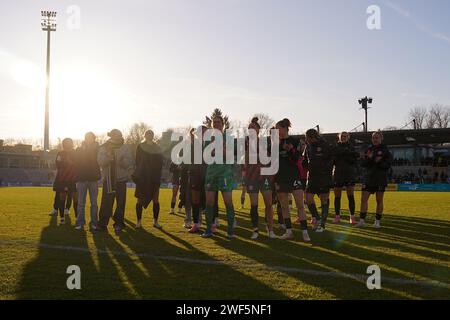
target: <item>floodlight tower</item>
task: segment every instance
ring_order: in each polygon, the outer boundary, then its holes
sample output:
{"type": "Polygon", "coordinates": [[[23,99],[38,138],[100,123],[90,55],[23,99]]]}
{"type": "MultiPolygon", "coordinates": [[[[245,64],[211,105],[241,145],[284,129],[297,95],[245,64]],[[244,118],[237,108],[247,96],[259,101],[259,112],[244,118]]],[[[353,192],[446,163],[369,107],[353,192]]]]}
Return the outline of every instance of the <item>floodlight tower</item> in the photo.
{"type": "Polygon", "coordinates": [[[365,119],[364,132],[367,132],[368,130],[367,112],[368,108],[368,104],[372,104],[373,99],[366,96],[366,97],[359,99],[358,102],[361,106],[361,108],[365,110],[365,119]]]}
{"type": "Polygon", "coordinates": [[[42,30],[47,32],[47,45],[46,68],[46,85],[45,108],[45,114],[44,137],[44,151],[48,151],[50,147],[49,146],[49,95],[50,73],[50,34],[52,31],[56,31],[56,16],[57,12],[53,11],[41,11],[41,26],[42,30]]]}

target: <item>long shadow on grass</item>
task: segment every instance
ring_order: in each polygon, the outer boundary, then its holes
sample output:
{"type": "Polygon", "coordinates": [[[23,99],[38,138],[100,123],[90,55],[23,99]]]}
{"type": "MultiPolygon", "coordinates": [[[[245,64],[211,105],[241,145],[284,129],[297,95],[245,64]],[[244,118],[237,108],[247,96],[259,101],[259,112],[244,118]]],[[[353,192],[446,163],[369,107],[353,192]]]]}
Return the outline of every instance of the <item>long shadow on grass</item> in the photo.
{"type": "Polygon", "coordinates": [[[116,276],[111,270],[107,275],[102,268],[103,261],[100,258],[100,270],[97,269],[87,243],[86,232],[82,231],[75,231],[71,225],[70,220],[66,218],[66,225],[57,225],[57,217],[51,217],[49,225],[43,228],[41,234],[36,257],[25,266],[20,280],[18,296],[21,299],[56,299],[105,298],[101,293],[106,294],[113,290],[123,291],[121,287],[112,281],[116,276]],[[81,271],[81,290],[69,290],[66,284],[67,278],[71,275],[66,273],[67,269],[71,265],[76,265],[80,267],[81,271]],[[111,280],[110,285],[99,287],[98,284],[104,276],[111,280]]]}
{"type": "MultiPolygon", "coordinates": [[[[152,233],[144,229],[127,228],[120,236],[119,242],[127,249],[131,250],[138,263],[143,270],[138,272],[133,268],[129,268],[120,261],[125,260],[118,257],[117,261],[122,265],[125,273],[139,295],[144,298],[161,299],[256,299],[262,298],[283,299],[287,298],[282,292],[274,290],[261,282],[245,275],[229,266],[219,263],[211,256],[197,249],[188,242],[164,230],[152,229],[152,233]],[[169,243],[167,237],[182,246],[177,246],[169,243]],[[211,263],[202,263],[206,261],[211,263]]],[[[110,249],[119,250],[115,246],[110,249]]],[[[117,242],[114,246],[120,245],[117,242]]]]}
{"type": "MultiPolygon", "coordinates": [[[[378,229],[371,228],[371,224],[374,218],[373,216],[368,218],[367,227],[359,230],[383,237],[400,240],[406,242],[423,246],[425,245],[430,249],[445,251],[450,250],[450,227],[446,227],[442,220],[432,220],[434,223],[431,228],[428,222],[430,219],[424,219],[425,223],[421,223],[421,218],[411,218],[415,220],[410,222],[408,218],[390,214],[384,214],[382,221],[382,228],[378,229]]],[[[348,221],[347,216],[342,215],[342,221],[348,221]]],[[[344,222],[340,225],[349,225],[344,222]]]]}
{"type": "MultiPolygon", "coordinates": [[[[351,237],[328,230],[325,234],[312,234],[313,246],[300,245],[294,241],[270,241],[266,238],[257,241],[266,241],[266,250],[254,250],[255,246],[251,241],[236,239],[238,243],[230,244],[216,237],[217,243],[227,248],[264,264],[268,262],[268,257],[272,258],[270,264],[278,263],[284,266],[318,270],[364,274],[367,267],[377,261],[380,266],[384,264],[399,269],[383,273],[387,276],[398,278],[405,278],[404,271],[444,281],[448,272],[448,268],[428,264],[393,255],[386,252],[375,252],[365,248],[346,244],[344,240],[351,237]]],[[[402,286],[393,286],[385,283],[385,288],[394,288],[394,290],[371,293],[367,290],[366,285],[350,279],[334,279],[334,285],[328,286],[325,277],[306,275],[296,275],[289,273],[300,281],[323,288],[341,298],[362,298],[366,297],[399,298],[404,297],[400,290],[394,291],[402,286]]],[[[421,287],[415,287],[413,296],[420,297],[438,297],[442,294],[448,294],[448,290],[428,288],[425,290],[421,287]]],[[[250,231],[237,230],[237,234],[246,238],[250,236],[250,231]]],[[[249,227],[248,219],[241,227],[249,227]]],[[[365,245],[372,245],[370,238],[365,245]]],[[[297,237],[301,236],[297,232],[297,237]]]]}

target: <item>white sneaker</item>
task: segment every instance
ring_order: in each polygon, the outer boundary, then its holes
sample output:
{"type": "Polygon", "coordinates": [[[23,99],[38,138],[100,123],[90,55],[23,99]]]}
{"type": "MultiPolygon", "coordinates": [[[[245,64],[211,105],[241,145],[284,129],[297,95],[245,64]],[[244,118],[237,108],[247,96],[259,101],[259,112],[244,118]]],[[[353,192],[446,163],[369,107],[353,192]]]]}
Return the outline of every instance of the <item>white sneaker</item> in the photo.
{"type": "Polygon", "coordinates": [[[279,238],[285,240],[294,238],[294,236],[292,230],[286,230],[286,232],[279,238]]]}
{"type": "Polygon", "coordinates": [[[178,208],[178,212],[177,210],[178,213],[183,213],[182,210],[182,208],[178,208]]]}
{"type": "Polygon", "coordinates": [[[183,227],[186,229],[191,229],[192,226],[191,223],[188,222],[184,222],[183,227]]]}
{"type": "Polygon", "coordinates": [[[364,219],[360,219],[356,225],[354,226],[358,228],[365,227],[365,221],[364,219]]]}
{"type": "Polygon", "coordinates": [[[169,212],[169,214],[174,214],[174,210],[172,207],[169,212]]]}
{"type": "Polygon", "coordinates": [[[275,239],[279,237],[273,232],[275,231],[269,231],[268,233],[268,237],[271,239],[275,239]]]}
{"type": "Polygon", "coordinates": [[[251,236],[251,239],[254,240],[258,238],[259,234],[259,232],[255,231],[254,231],[251,236]]]}
{"type": "Polygon", "coordinates": [[[374,228],[380,228],[381,226],[381,221],[379,220],[375,220],[374,224],[373,225],[374,228]]]}
{"type": "Polygon", "coordinates": [[[323,226],[318,226],[314,231],[314,232],[321,233],[325,231],[325,228],[321,227],[323,226]]]}
{"type": "Polygon", "coordinates": [[[156,220],[153,224],[154,227],[158,229],[162,229],[162,227],[156,220]]]}
{"type": "Polygon", "coordinates": [[[68,216],[70,213],[68,209],[65,209],[64,211],[64,215],[68,216]]]}
{"type": "Polygon", "coordinates": [[[302,235],[304,243],[305,242],[310,242],[311,240],[310,238],[307,230],[302,230],[302,235]]]}
{"type": "Polygon", "coordinates": [[[80,225],[76,225],[78,226],[75,226],[75,230],[82,230],[83,228],[84,227],[80,225]]]}
{"type": "Polygon", "coordinates": [[[65,218],[63,217],[61,218],[60,219],[60,225],[66,224],[65,223],[65,218]]]}
{"type": "Polygon", "coordinates": [[[217,226],[215,227],[220,227],[220,225],[219,218],[215,218],[215,223],[213,223],[217,226]]]}
{"type": "Polygon", "coordinates": [[[49,214],[49,216],[56,216],[58,212],[56,209],[52,209],[52,210],[49,214]]]}
{"type": "Polygon", "coordinates": [[[135,228],[141,228],[142,226],[141,220],[137,220],[137,222],[135,226],[135,228]]]}

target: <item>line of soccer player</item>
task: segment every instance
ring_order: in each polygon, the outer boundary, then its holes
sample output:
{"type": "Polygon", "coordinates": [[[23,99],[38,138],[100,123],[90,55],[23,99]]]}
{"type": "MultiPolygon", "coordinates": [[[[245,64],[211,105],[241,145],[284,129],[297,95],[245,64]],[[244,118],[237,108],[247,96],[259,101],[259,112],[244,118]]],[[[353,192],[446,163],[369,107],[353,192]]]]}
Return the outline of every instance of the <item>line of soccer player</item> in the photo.
{"type": "MultiPolygon", "coordinates": [[[[298,211],[295,223],[299,223],[304,242],[310,242],[304,202],[311,213],[312,232],[325,232],[329,208],[329,189],[334,188],[334,201],[335,215],[333,223],[340,223],[341,194],[345,187],[348,199],[351,225],[364,227],[368,206],[368,200],[371,194],[376,194],[376,214],[374,227],[379,227],[383,211],[383,197],[387,182],[387,174],[392,158],[388,148],[382,142],[383,137],[381,132],[372,133],[372,143],[361,158],[365,173],[361,199],[360,218],[358,222],[355,217],[355,207],[354,188],[359,155],[350,143],[350,134],[342,132],[336,145],[329,145],[314,128],[306,131],[306,141],[296,139],[289,135],[290,121],[284,118],[275,124],[279,135],[279,170],[272,176],[262,175],[261,170],[264,166],[259,160],[254,164],[249,161],[250,152],[260,153],[247,140],[245,146],[245,163],[242,168],[244,190],[241,195],[241,206],[243,206],[246,191],[250,199],[250,215],[253,232],[250,239],[257,239],[260,233],[258,207],[260,192],[264,203],[266,228],[269,238],[278,238],[274,230],[273,207],[277,208],[278,222],[284,232],[279,238],[288,240],[294,237],[290,212],[290,197],[294,199],[298,211]],[[320,200],[320,215],[313,198],[316,194],[320,200]]],[[[142,212],[153,202],[153,226],[159,229],[159,192],[164,159],[162,150],[154,140],[154,133],[149,129],[145,134],[145,141],[138,145],[134,157],[130,147],[126,145],[120,131],[115,129],[108,133],[110,139],[99,147],[93,133],[87,133],[81,146],[74,151],[72,139],[63,139],[63,150],[58,153],[56,161],[57,173],[54,184],[55,197],[52,215],[60,214],[60,223],[63,224],[72,200],[76,216],[75,229],[83,229],[85,224],[85,206],[88,191],[91,204],[91,229],[98,231],[106,230],[111,216],[115,232],[119,234],[125,225],[124,220],[126,197],[126,183],[131,178],[135,183],[137,228],[142,227],[142,212]],[[97,209],[98,180],[103,177],[102,197],[98,218],[97,209]],[[116,206],[113,214],[114,201],[116,206]]],[[[202,234],[205,238],[213,236],[219,224],[218,193],[222,194],[227,220],[227,234],[230,239],[234,237],[234,230],[237,225],[232,198],[232,192],[235,186],[233,164],[222,163],[170,165],[173,186],[170,213],[174,214],[177,193],[180,189],[179,213],[184,206],[186,215],[184,225],[193,234],[201,231],[201,212],[205,214],[206,228],[202,234]]],[[[224,119],[219,116],[212,118],[212,126],[224,134],[224,148],[227,140],[232,138],[224,133],[224,119]]],[[[259,139],[260,125],[257,118],[253,118],[247,128],[255,130],[259,139]]],[[[202,126],[198,133],[191,130],[191,137],[204,135],[208,127],[202,126]]],[[[210,142],[201,138],[203,151],[210,142]]],[[[194,142],[191,147],[194,151],[194,142]]]]}

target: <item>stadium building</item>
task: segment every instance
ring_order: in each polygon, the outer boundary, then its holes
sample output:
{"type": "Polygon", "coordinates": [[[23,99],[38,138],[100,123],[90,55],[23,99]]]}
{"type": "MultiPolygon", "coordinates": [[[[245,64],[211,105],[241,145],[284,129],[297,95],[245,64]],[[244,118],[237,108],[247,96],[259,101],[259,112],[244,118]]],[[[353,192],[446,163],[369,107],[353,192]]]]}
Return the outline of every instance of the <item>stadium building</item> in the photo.
{"type": "Polygon", "coordinates": [[[56,150],[49,153],[45,153],[42,151],[32,151],[32,145],[22,144],[17,144],[13,146],[5,145],[3,140],[0,140],[0,185],[47,185],[52,183],[55,175],[55,166],[54,162],[56,157],[56,150]]]}
{"type": "MultiPolygon", "coordinates": [[[[398,190],[408,190],[412,188],[415,190],[446,190],[450,191],[449,185],[450,167],[450,128],[442,129],[400,130],[383,131],[384,142],[389,148],[393,157],[392,167],[389,174],[391,183],[398,184],[398,190]]],[[[350,138],[352,143],[361,154],[370,144],[373,131],[371,132],[352,132],[350,138]]],[[[336,143],[337,139],[337,133],[326,133],[321,136],[330,143],[336,143]]],[[[299,137],[304,139],[304,135],[299,137]]]]}
{"type": "MultiPolygon", "coordinates": [[[[394,161],[390,174],[391,183],[401,185],[399,189],[411,187],[418,189],[439,189],[441,185],[449,183],[450,169],[450,128],[443,129],[397,130],[383,131],[384,141],[392,152],[394,161]],[[425,187],[433,183],[434,187],[425,187]],[[423,186],[417,187],[418,183],[423,186]]],[[[0,183],[4,185],[50,185],[53,181],[55,174],[54,162],[56,157],[57,150],[53,150],[47,153],[42,151],[33,151],[31,145],[18,144],[13,146],[5,146],[2,139],[0,141],[0,183]]],[[[351,132],[351,141],[358,151],[362,152],[370,144],[372,132],[351,132]]],[[[333,145],[337,140],[337,133],[325,133],[321,136],[333,145]]],[[[170,180],[168,171],[164,170],[163,180],[170,180]]],[[[296,137],[304,139],[303,134],[296,137]]],[[[447,187],[442,187],[445,191],[447,187]]]]}

